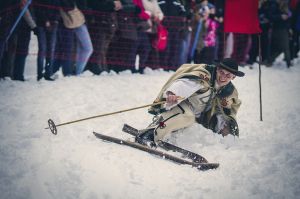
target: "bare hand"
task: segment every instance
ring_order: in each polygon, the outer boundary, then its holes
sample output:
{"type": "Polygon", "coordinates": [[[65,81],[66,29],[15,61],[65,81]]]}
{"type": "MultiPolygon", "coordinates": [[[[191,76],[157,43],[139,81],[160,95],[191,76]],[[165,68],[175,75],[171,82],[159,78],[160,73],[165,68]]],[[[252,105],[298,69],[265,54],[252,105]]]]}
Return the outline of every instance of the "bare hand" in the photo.
{"type": "Polygon", "coordinates": [[[175,95],[175,94],[171,92],[167,92],[167,96],[166,101],[168,105],[172,105],[177,103],[178,101],[178,99],[179,97],[175,95]]]}

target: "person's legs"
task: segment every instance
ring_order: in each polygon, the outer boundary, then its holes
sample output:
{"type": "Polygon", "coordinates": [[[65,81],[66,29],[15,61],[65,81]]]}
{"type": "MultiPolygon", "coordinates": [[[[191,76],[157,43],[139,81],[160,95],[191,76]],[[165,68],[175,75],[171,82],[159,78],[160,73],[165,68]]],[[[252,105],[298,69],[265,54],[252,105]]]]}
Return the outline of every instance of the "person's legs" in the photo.
{"type": "Polygon", "coordinates": [[[0,79],[3,75],[2,60],[3,55],[4,53],[4,49],[5,45],[4,40],[0,40],[0,79]]]}
{"type": "Polygon", "coordinates": [[[284,54],[284,58],[286,62],[288,68],[289,67],[291,66],[291,53],[290,49],[289,36],[288,30],[287,30],[282,33],[282,40],[281,44],[282,46],[282,50],[284,54]]]}
{"type": "Polygon", "coordinates": [[[84,70],[89,70],[94,74],[99,75],[102,71],[102,54],[103,52],[101,48],[103,44],[105,36],[101,22],[105,19],[102,19],[102,13],[100,16],[96,15],[91,16],[87,19],[88,21],[88,25],[87,25],[90,36],[93,46],[93,51],[86,65],[84,70]]]}
{"type": "Polygon", "coordinates": [[[18,38],[16,31],[15,33],[13,33],[9,39],[6,44],[5,49],[3,53],[2,62],[2,77],[11,77],[13,80],[13,74],[15,61],[16,53],[18,38]]]}
{"type": "Polygon", "coordinates": [[[43,72],[44,68],[46,53],[46,46],[47,48],[46,39],[46,35],[45,28],[43,27],[38,27],[38,32],[37,36],[38,42],[38,49],[37,66],[37,80],[40,80],[44,76],[43,72]]]}
{"type": "Polygon", "coordinates": [[[154,134],[154,141],[157,142],[158,140],[162,140],[166,135],[174,131],[187,127],[191,125],[195,122],[195,115],[185,102],[183,102],[178,105],[170,110],[162,113],[154,123],[150,124],[148,128],[144,130],[141,131],[146,133],[140,135],[143,140],[143,135],[150,136],[148,135],[153,136],[153,132],[154,134]]]}
{"type": "Polygon", "coordinates": [[[102,57],[101,61],[102,71],[108,71],[107,58],[107,54],[109,47],[109,46],[112,41],[114,34],[114,32],[109,34],[108,33],[104,33],[105,37],[104,38],[103,44],[101,46],[102,57]]]}
{"type": "Polygon", "coordinates": [[[142,74],[143,72],[143,71],[146,66],[146,64],[145,64],[148,59],[149,54],[151,50],[151,46],[150,41],[148,35],[148,33],[144,32],[139,32],[139,44],[140,44],[138,48],[139,60],[139,70],[142,74]]]}
{"type": "Polygon", "coordinates": [[[288,67],[290,64],[290,55],[288,37],[288,31],[279,29],[279,30],[274,29],[272,33],[271,48],[271,52],[268,63],[270,66],[278,56],[283,52],[285,55],[285,59],[287,63],[288,67]]]}
{"type": "Polygon", "coordinates": [[[62,66],[62,72],[64,76],[69,76],[74,75],[72,64],[73,65],[74,58],[73,60],[74,37],[74,30],[72,29],[68,29],[62,26],[60,26],[59,37],[60,41],[59,46],[56,51],[58,53],[57,56],[59,59],[62,66]]]}
{"type": "Polygon", "coordinates": [[[17,48],[14,66],[13,77],[14,80],[17,80],[24,81],[24,74],[26,58],[28,54],[29,49],[29,45],[31,37],[31,32],[30,28],[26,26],[27,27],[22,26],[19,31],[18,34],[17,48]]]}
{"type": "Polygon", "coordinates": [[[45,76],[46,78],[50,78],[53,74],[54,69],[53,71],[54,56],[56,44],[57,36],[57,30],[58,26],[57,24],[53,24],[51,30],[46,30],[47,54],[46,59],[45,72],[45,76]]]}
{"type": "Polygon", "coordinates": [[[84,24],[78,28],[74,29],[77,41],[77,56],[76,71],[76,75],[78,75],[82,73],[87,62],[89,58],[93,51],[93,48],[89,34],[89,33],[85,24],[84,24]]]}

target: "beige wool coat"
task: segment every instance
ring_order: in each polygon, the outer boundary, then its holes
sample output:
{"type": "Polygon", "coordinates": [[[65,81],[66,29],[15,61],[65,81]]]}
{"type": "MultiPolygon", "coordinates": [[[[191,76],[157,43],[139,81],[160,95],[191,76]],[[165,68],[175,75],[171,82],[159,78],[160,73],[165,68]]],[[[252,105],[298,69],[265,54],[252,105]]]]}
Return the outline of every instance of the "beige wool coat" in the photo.
{"type": "MultiPolygon", "coordinates": [[[[206,111],[201,116],[202,118],[195,119],[204,126],[208,128],[212,128],[215,124],[212,124],[212,118],[218,114],[222,114],[226,118],[236,120],[236,115],[241,104],[241,101],[238,97],[238,93],[235,87],[231,82],[227,85],[220,88],[217,91],[214,86],[215,85],[216,67],[212,65],[200,64],[183,64],[169,79],[162,88],[154,102],[158,102],[163,100],[163,95],[167,88],[176,80],[183,78],[190,78],[197,81],[205,87],[195,93],[191,93],[191,97],[195,95],[200,92],[201,93],[207,92],[209,89],[211,90],[210,99],[207,103],[209,108],[204,110],[206,111]]],[[[149,108],[148,112],[156,115],[166,111],[163,105],[157,105],[149,108]]]]}

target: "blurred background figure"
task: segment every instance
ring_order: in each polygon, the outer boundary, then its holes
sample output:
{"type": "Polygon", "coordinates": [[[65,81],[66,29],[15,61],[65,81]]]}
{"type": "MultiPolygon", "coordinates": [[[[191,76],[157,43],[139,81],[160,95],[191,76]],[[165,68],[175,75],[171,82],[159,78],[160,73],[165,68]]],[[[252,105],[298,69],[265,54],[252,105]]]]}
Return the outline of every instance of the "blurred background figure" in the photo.
{"type": "Polygon", "coordinates": [[[267,66],[271,66],[277,56],[284,52],[284,57],[287,67],[291,67],[291,58],[289,42],[289,35],[291,12],[289,8],[288,1],[289,0],[272,0],[271,2],[270,0],[270,5],[268,15],[269,19],[271,23],[272,32],[271,37],[271,49],[270,56],[268,60],[267,66]]]}
{"type": "Polygon", "coordinates": [[[158,0],[158,3],[165,17],[162,23],[168,31],[168,37],[167,46],[165,50],[159,53],[159,58],[160,64],[164,69],[169,70],[176,70],[179,66],[182,43],[183,38],[179,36],[181,36],[181,32],[184,31],[185,26],[186,22],[186,10],[184,6],[180,2],[176,0],[158,0]]]}
{"type": "Polygon", "coordinates": [[[213,64],[213,62],[216,58],[215,56],[215,52],[217,41],[216,43],[217,37],[217,33],[218,23],[215,19],[215,7],[210,7],[212,8],[207,7],[208,9],[205,14],[204,24],[206,31],[204,35],[204,41],[203,39],[204,45],[201,51],[200,52],[199,59],[199,63],[213,64]]]}
{"type": "Polygon", "coordinates": [[[120,72],[128,69],[134,72],[135,70],[135,66],[136,56],[131,53],[132,50],[135,46],[138,38],[137,33],[137,16],[140,11],[140,9],[134,4],[132,0],[122,0],[122,8],[117,13],[117,19],[118,27],[115,35],[109,47],[107,55],[107,61],[110,69],[116,72],[120,72]]]}
{"type": "MultiPolygon", "coordinates": [[[[209,51],[210,51],[209,46],[215,46],[216,44],[216,33],[217,23],[214,18],[214,15],[215,9],[214,5],[210,3],[206,0],[200,2],[200,3],[196,1],[196,5],[194,8],[195,16],[194,14],[193,27],[192,41],[191,54],[191,58],[194,63],[206,63],[206,57],[210,54],[209,51]],[[212,37],[208,36],[209,31],[210,32],[214,34],[211,34],[212,37]],[[208,40],[213,39],[213,43],[212,43],[208,40]],[[211,10],[213,13],[210,15],[211,10]]],[[[214,54],[210,56],[214,56],[215,52],[211,50],[214,54]]]]}
{"type": "Polygon", "coordinates": [[[19,9],[13,9],[17,3],[17,1],[15,0],[6,0],[8,1],[1,2],[0,7],[0,53],[0,78],[2,78],[6,76],[10,77],[12,72],[10,70],[4,62],[2,65],[3,60],[2,60],[5,49],[6,44],[6,40],[13,25],[16,19],[19,9]]]}
{"type": "MultiPolygon", "coordinates": [[[[7,47],[4,53],[2,61],[2,68],[3,72],[2,75],[5,76],[10,77],[14,80],[25,81],[24,74],[25,64],[29,49],[29,43],[31,39],[31,30],[36,31],[36,24],[32,17],[31,13],[28,8],[25,13],[17,25],[14,31],[7,42],[7,47]]],[[[19,15],[27,2],[27,0],[23,0],[19,1],[15,1],[10,4],[12,8],[16,6],[19,9],[15,16],[19,15]]],[[[15,24],[16,17],[13,18],[15,24]]],[[[8,28],[11,29],[11,27],[8,28]]]]}
{"type": "Polygon", "coordinates": [[[86,70],[90,70],[94,74],[99,75],[103,71],[108,71],[107,60],[107,54],[108,48],[114,36],[118,26],[117,21],[117,15],[116,11],[122,10],[122,5],[121,1],[117,0],[88,0],[88,6],[91,11],[87,16],[87,22],[93,45],[94,50],[92,54],[86,67],[86,70]]]}
{"type": "Polygon", "coordinates": [[[60,5],[59,0],[33,0],[34,5],[33,12],[37,26],[37,30],[34,32],[37,34],[38,42],[38,46],[37,69],[37,79],[38,81],[43,78],[47,80],[53,81],[54,80],[51,76],[53,75],[53,67],[54,57],[56,42],[58,25],[60,17],[58,7],[60,5]]]}
{"type": "MultiPolygon", "coordinates": [[[[133,0],[133,1],[140,11],[138,15],[137,28],[137,41],[133,47],[131,51],[131,56],[134,56],[139,55],[139,64],[138,62],[139,67],[138,71],[132,71],[135,72],[143,73],[144,69],[148,65],[147,60],[148,62],[149,55],[152,49],[151,40],[153,36],[157,33],[157,27],[159,23],[163,20],[164,15],[158,4],[157,0],[133,0]]],[[[151,67],[150,63],[149,67],[151,67]]]]}
{"type": "MultiPolygon", "coordinates": [[[[66,70],[71,72],[72,64],[72,52],[70,52],[74,47],[75,44],[76,52],[75,72],[74,74],[79,76],[84,70],[89,58],[93,52],[93,48],[90,36],[87,27],[85,23],[85,17],[82,11],[87,8],[87,1],[77,0],[61,0],[61,7],[60,12],[64,26],[66,27],[65,32],[69,32],[67,37],[64,36],[65,50],[69,52],[66,59],[69,60],[68,64],[70,65],[64,67],[69,69],[66,70]],[[75,42],[73,41],[75,36],[75,42]],[[71,36],[73,33],[74,37],[71,36]]],[[[73,75],[71,74],[65,74],[68,75],[73,75]]]]}
{"type": "Polygon", "coordinates": [[[246,63],[251,65],[256,62],[259,55],[259,48],[261,48],[262,63],[267,61],[269,56],[270,56],[270,40],[271,34],[270,36],[271,30],[271,25],[270,21],[268,17],[269,8],[270,4],[268,0],[262,0],[260,1],[259,2],[259,19],[260,27],[262,31],[260,35],[260,39],[261,45],[259,45],[259,38],[257,34],[253,34],[252,36],[252,40],[251,47],[249,54],[249,58],[246,63]]]}
{"type": "Polygon", "coordinates": [[[290,7],[292,14],[291,20],[290,37],[290,43],[291,59],[297,58],[299,56],[297,55],[300,49],[299,47],[300,43],[300,21],[300,0],[290,0],[290,7]]]}

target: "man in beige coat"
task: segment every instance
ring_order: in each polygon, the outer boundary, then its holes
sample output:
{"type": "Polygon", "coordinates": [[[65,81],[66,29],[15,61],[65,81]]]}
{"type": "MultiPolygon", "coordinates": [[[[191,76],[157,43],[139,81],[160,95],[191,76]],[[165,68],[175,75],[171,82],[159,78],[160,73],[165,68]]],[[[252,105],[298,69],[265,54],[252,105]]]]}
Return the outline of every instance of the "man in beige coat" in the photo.
{"type": "Polygon", "coordinates": [[[245,74],[238,70],[238,65],[234,59],[226,58],[215,65],[197,64],[184,64],[174,73],[163,87],[155,101],[156,102],[166,100],[165,105],[158,105],[150,107],[149,113],[154,114],[153,122],[145,129],[140,131],[140,136],[138,136],[136,141],[142,144],[146,144],[152,146],[160,140],[166,135],[172,132],[189,126],[197,122],[219,134],[226,135],[231,134],[235,136],[239,135],[238,126],[236,120],[236,115],[241,103],[238,97],[238,93],[231,81],[237,76],[241,77],[245,74]]]}

